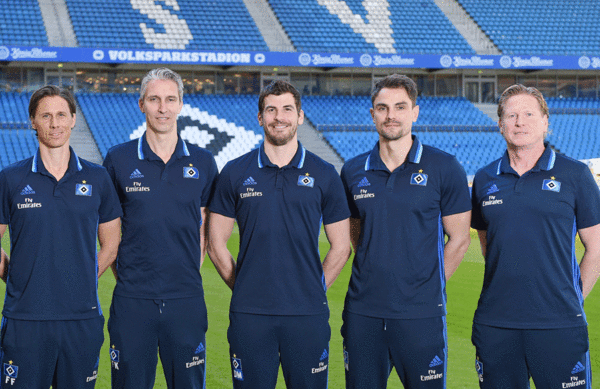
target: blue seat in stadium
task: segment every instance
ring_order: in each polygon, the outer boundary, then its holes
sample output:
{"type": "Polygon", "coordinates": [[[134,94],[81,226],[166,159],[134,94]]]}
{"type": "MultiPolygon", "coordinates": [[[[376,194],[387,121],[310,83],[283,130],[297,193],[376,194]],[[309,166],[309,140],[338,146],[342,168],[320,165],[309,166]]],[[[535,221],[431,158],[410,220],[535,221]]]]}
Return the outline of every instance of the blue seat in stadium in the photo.
{"type": "Polygon", "coordinates": [[[0,0],[0,44],[34,46],[48,46],[48,40],[38,2],[33,0],[21,0],[17,1],[11,0],[0,0]]]}
{"type": "Polygon", "coordinates": [[[494,0],[458,0],[463,7],[481,27],[504,54],[555,55],[600,55],[600,35],[597,31],[600,14],[600,4],[598,0],[533,0],[525,2],[518,0],[506,0],[501,2],[494,0]]]}
{"type": "Polygon", "coordinates": [[[143,10],[134,9],[130,2],[119,0],[66,0],[79,45],[85,47],[113,47],[147,49],[160,48],[195,50],[255,50],[268,51],[267,46],[242,0],[227,0],[200,2],[193,0],[178,0],[179,9],[175,10],[171,7],[165,7],[162,2],[148,3],[143,10]],[[143,23],[160,35],[157,42],[148,41],[144,36],[140,26],[143,23]],[[167,37],[165,26],[169,27],[170,35],[167,37]]]}
{"type": "Polygon", "coordinates": [[[390,6],[388,10],[381,9],[380,12],[390,13],[391,35],[386,37],[367,23],[366,12],[362,0],[348,0],[338,3],[332,2],[340,13],[344,12],[344,3],[355,16],[363,21],[365,36],[355,32],[351,26],[342,22],[338,16],[331,13],[326,6],[321,5],[315,0],[305,0],[298,2],[294,0],[268,0],[270,4],[294,45],[300,51],[304,51],[389,53],[393,52],[437,54],[442,53],[476,54],[432,0],[389,2],[390,6]],[[376,48],[375,41],[379,44],[389,43],[386,47],[376,48]],[[450,45],[445,44],[440,37],[444,37],[450,45]]]}

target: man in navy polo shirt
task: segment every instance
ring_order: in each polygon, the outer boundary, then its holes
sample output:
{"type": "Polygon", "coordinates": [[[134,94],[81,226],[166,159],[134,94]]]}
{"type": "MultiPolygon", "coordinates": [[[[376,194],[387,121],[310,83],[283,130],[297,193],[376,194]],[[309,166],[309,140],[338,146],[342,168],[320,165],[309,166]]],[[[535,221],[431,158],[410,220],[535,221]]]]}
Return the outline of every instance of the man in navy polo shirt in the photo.
{"type": "Polygon", "coordinates": [[[598,278],[600,266],[600,193],[588,167],[582,163],[557,153],[544,141],[548,130],[549,109],[541,93],[536,88],[513,85],[504,91],[499,101],[498,111],[500,131],[506,140],[507,150],[502,157],[477,172],[473,185],[473,228],[477,229],[485,262],[484,284],[474,319],[472,340],[476,348],[476,366],[481,388],[529,388],[529,376],[538,388],[591,388],[591,370],[587,325],[583,303],[598,278]],[[579,265],[575,254],[575,240],[578,233],[585,250],[579,265]]]}
{"type": "Polygon", "coordinates": [[[8,225],[10,232],[11,259],[2,253],[0,277],[7,282],[1,333],[1,386],[8,388],[93,388],[96,382],[100,349],[104,339],[103,330],[104,320],[97,293],[97,279],[115,259],[120,238],[120,218],[122,214],[116,193],[104,168],[79,158],[69,146],[69,138],[76,119],[76,103],[70,91],[54,86],[46,86],[33,93],[29,107],[30,120],[39,140],[39,149],[34,156],[9,166],[0,172],[0,240],[8,225]],[[96,236],[100,242],[101,250],[96,251],[96,236]]]}
{"type": "Polygon", "coordinates": [[[446,310],[445,284],[460,263],[469,245],[470,200],[466,174],[454,156],[423,144],[412,133],[412,124],[418,119],[417,88],[413,80],[403,75],[391,75],[378,82],[373,90],[371,114],[379,136],[379,141],[372,150],[347,161],[342,170],[342,177],[351,211],[351,239],[356,252],[343,314],[344,322],[342,329],[347,388],[385,388],[392,368],[396,370],[405,388],[445,388],[447,367],[446,310]],[[444,234],[449,240],[444,244],[444,234]]]}
{"type": "Polygon", "coordinates": [[[209,255],[221,276],[233,291],[230,309],[230,325],[228,332],[234,388],[275,388],[280,362],[288,388],[327,388],[330,332],[326,290],[335,280],[350,255],[349,214],[340,178],[332,166],[305,149],[297,140],[297,128],[304,118],[298,91],[288,82],[275,81],[260,93],[258,120],[265,133],[265,141],[259,148],[228,163],[220,174],[213,199],[210,204],[211,215],[208,249],[209,255]],[[234,219],[239,225],[240,245],[238,259],[234,261],[226,245],[234,226],[234,219]],[[321,222],[331,246],[322,264],[318,245],[321,222]]]}
{"type": "Polygon", "coordinates": [[[138,139],[113,147],[107,154],[104,163],[114,183],[124,211],[122,237],[116,264],[117,284],[114,291],[108,326],[111,342],[112,388],[154,388],[158,348],[168,388],[203,388],[205,384],[205,370],[207,317],[200,268],[205,251],[206,207],[218,171],[212,154],[207,150],[188,144],[179,137],[177,130],[177,117],[183,106],[183,84],[180,76],[168,68],[151,70],[142,80],[139,107],[146,117],[146,132],[138,139]]]}

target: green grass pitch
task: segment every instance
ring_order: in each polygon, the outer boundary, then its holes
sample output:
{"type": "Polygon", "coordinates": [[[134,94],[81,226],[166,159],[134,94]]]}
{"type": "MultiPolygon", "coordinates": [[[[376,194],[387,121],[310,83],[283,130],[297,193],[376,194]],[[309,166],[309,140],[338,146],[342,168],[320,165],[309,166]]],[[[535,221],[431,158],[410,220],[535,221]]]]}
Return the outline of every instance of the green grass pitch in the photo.
{"type": "MultiPolygon", "coordinates": [[[[449,345],[448,388],[477,388],[477,377],[474,367],[474,348],[470,343],[471,325],[483,279],[483,264],[476,235],[472,232],[472,243],[461,265],[447,285],[448,305],[448,314],[447,318],[449,345]]],[[[228,326],[228,310],[231,293],[219,276],[210,260],[206,259],[201,271],[203,276],[209,323],[207,335],[207,388],[232,388],[226,331],[228,326]]],[[[329,387],[335,389],[344,387],[344,376],[341,340],[340,332],[343,303],[351,271],[351,259],[335,283],[328,292],[328,298],[330,303],[332,335],[330,346],[329,387]]],[[[590,346],[592,358],[592,371],[600,372],[600,286],[597,285],[585,304],[589,326],[590,346]]],[[[101,361],[96,388],[103,389],[110,388],[110,361],[108,353],[109,343],[108,334],[105,329],[105,340],[101,353],[101,361]]],[[[104,313],[108,314],[112,292],[115,282],[110,270],[99,281],[99,294],[104,313]]],[[[229,242],[230,251],[236,256],[238,244],[238,235],[234,232],[229,242]]],[[[166,388],[160,364],[157,368],[156,388],[166,388]]],[[[389,379],[389,388],[402,387],[394,370],[389,379]]],[[[323,233],[320,242],[320,249],[323,256],[327,251],[328,245],[323,233]]],[[[277,388],[285,388],[282,376],[280,372],[277,388]]],[[[8,234],[5,234],[1,247],[8,248],[8,234]]],[[[579,259],[583,252],[582,247],[578,243],[578,253],[579,259]]],[[[4,283],[0,285],[0,291],[4,294],[4,283]]]]}

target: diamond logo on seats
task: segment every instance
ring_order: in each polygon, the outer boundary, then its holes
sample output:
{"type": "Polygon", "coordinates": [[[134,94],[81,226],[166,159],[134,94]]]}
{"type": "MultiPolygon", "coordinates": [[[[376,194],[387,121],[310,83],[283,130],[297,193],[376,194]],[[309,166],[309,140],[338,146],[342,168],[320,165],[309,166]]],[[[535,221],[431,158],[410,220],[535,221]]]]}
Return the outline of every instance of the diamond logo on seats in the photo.
{"type": "Polygon", "coordinates": [[[368,54],[363,54],[360,58],[360,62],[363,66],[367,67],[371,65],[373,61],[372,62],[372,57],[368,54]]]}
{"type": "Polygon", "coordinates": [[[579,57],[578,64],[581,68],[586,69],[591,65],[591,61],[590,58],[586,56],[579,57]]]}
{"type": "Polygon", "coordinates": [[[504,68],[508,68],[511,66],[512,62],[512,60],[510,56],[506,56],[506,55],[501,57],[499,62],[502,67],[504,68]]]}
{"type": "MultiPolygon", "coordinates": [[[[189,104],[184,104],[177,121],[177,127],[180,132],[180,137],[187,142],[209,150],[214,155],[219,171],[229,161],[242,155],[256,148],[263,138],[263,135],[259,134],[223,117],[217,116],[193,106],[189,104]]],[[[131,132],[130,139],[136,139],[143,135],[146,130],[146,123],[144,122],[131,132]]]]}
{"type": "Polygon", "coordinates": [[[451,66],[452,64],[452,58],[448,55],[442,55],[440,59],[440,63],[443,67],[447,68],[451,66]]]}
{"type": "Polygon", "coordinates": [[[311,58],[310,54],[306,53],[302,53],[299,57],[299,63],[304,66],[306,66],[310,64],[311,62],[311,58]]]}
{"type": "Polygon", "coordinates": [[[8,48],[5,46],[0,46],[0,60],[4,60],[8,58],[10,56],[10,52],[8,48]]]}

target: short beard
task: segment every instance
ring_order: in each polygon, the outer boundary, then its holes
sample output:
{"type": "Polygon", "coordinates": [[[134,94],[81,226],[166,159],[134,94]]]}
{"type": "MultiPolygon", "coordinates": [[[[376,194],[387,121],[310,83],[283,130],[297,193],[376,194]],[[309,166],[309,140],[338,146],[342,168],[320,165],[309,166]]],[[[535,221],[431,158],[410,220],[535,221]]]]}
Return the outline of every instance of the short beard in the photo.
{"type": "Polygon", "coordinates": [[[395,134],[389,134],[382,130],[380,132],[378,129],[378,135],[388,141],[395,141],[400,139],[404,137],[409,134],[409,131],[406,131],[402,130],[395,134]]]}
{"type": "Polygon", "coordinates": [[[294,129],[294,130],[290,132],[289,136],[288,136],[284,138],[276,138],[271,136],[267,129],[263,127],[264,132],[266,140],[271,144],[275,146],[283,146],[289,143],[294,137],[298,129],[294,129]]]}

